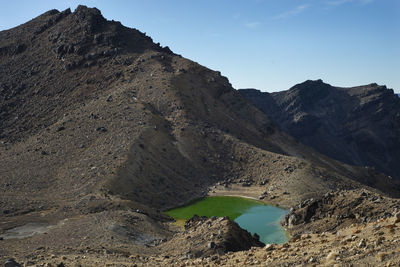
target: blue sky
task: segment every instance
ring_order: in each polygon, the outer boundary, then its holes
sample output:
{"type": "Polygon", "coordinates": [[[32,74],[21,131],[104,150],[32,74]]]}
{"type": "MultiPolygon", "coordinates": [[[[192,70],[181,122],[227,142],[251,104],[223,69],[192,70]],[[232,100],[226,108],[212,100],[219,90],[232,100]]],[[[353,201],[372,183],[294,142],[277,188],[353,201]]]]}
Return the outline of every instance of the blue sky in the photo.
{"type": "Polygon", "coordinates": [[[321,79],[333,85],[342,86],[352,86],[371,83],[385,84],[400,93],[400,0],[198,0],[121,0],[105,1],[99,0],[83,1],[20,0],[3,2],[0,12],[0,30],[11,28],[31,19],[52,8],[62,10],[68,7],[74,10],[79,3],[99,8],[107,19],[121,21],[125,26],[137,28],[165,46],[169,46],[173,51],[212,69],[221,71],[223,75],[228,77],[235,88],[256,88],[266,91],[275,91],[288,89],[295,84],[310,79],[321,79]]]}

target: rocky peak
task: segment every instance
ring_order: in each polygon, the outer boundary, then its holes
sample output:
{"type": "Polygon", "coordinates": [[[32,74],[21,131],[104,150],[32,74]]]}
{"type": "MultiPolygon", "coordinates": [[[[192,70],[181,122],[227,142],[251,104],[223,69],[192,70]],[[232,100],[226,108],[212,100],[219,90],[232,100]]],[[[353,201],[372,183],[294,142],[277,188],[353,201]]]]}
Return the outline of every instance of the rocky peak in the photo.
{"type": "Polygon", "coordinates": [[[95,65],[100,61],[104,61],[110,58],[114,58],[123,52],[140,53],[147,50],[161,51],[171,53],[170,48],[163,48],[158,44],[154,44],[152,39],[138,30],[125,27],[119,22],[106,20],[97,8],[89,8],[80,4],[72,14],[69,9],[60,13],[54,14],[50,20],[54,23],[48,23],[38,32],[48,35],[46,39],[52,43],[53,50],[57,58],[63,62],[64,67],[67,71],[84,66],[89,67],[95,65]],[[60,16],[65,19],[60,22],[60,16]]]}
{"type": "MultiPolygon", "coordinates": [[[[77,76],[79,71],[93,71],[93,68],[105,67],[106,65],[117,66],[127,66],[131,64],[144,52],[149,51],[171,54],[170,50],[154,43],[152,39],[140,31],[122,26],[120,22],[106,20],[98,9],[79,5],[72,14],[70,8],[63,11],[51,10],[15,28],[0,32],[0,61],[2,65],[0,72],[1,79],[0,84],[0,119],[2,123],[0,136],[7,136],[9,141],[19,139],[18,135],[23,135],[24,130],[34,129],[28,125],[34,121],[21,119],[21,115],[10,115],[16,113],[29,114],[39,106],[38,102],[45,101],[44,97],[52,99],[52,106],[48,108],[48,102],[35,112],[38,119],[46,116],[45,107],[53,110],[70,100],[74,97],[79,101],[83,99],[78,96],[94,97],[93,91],[77,89],[81,84],[75,80],[71,85],[56,78],[74,72],[77,76]],[[26,99],[23,112],[18,111],[22,99],[26,99]],[[21,129],[16,128],[16,124],[21,124],[21,129]],[[14,118],[19,118],[16,123],[14,118]]],[[[110,82],[119,77],[118,70],[106,80],[110,82]]],[[[48,119],[45,123],[41,123],[41,127],[46,127],[51,121],[57,119],[53,114],[52,119],[48,119]]],[[[90,80],[87,84],[92,84],[90,80]]]]}
{"type": "Polygon", "coordinates": [[[302,83],[296,85],[289,89],[288,95],[291,99],[295,97],[298,101],[302,102],[302,103],[306,108],[315,104],[319,100],[325,98],[329,93],[332,86],[323,82],[320,78],[317,80],[308,80],[302,83]]]}
{"type": "Polygon", "coordinates": [[[319,80],[308,80],[302,83],[297,84],[289,89],[289,91],[293,91],[291,90],[297,91],[301,94],[308,94],[312,93],[319,92],[327,91],[332,88],[332,86],[323,82],[321,79],[317,79],[319,80]]]}
{"type": "Polygon", "coordinates": [[[75,10],[73,14],[73,15],[82,26],[83,27],[89,31],[87,32],[94,32],[99,29],[99,28],[102,24],[106,22],[106,20],[102,15],[100,11],[96,8],[89,8],[83,5],[79,5],[75,10]]]}
{"type": "Polygon", "coordinates": [[[302,90],[307,89],[311,89],[323,86],[324,87],[330,87],[330,85],[325,83],[324,83],[322,79],[317,79],[319,80],[307,80],[304,82],[297,84],[291,88],[289,89],[293,89],[296,88],[302,90]]]}
{"type": "Polygon", "coordinates": [[[87,6],[83,5],[78,5],[73,14],[82,20],[89,19],[91,19],[95,17],[99,18],[104,19],[104,18],[101,13],[101,11],[96,8],[88,8],[87,6]]]}

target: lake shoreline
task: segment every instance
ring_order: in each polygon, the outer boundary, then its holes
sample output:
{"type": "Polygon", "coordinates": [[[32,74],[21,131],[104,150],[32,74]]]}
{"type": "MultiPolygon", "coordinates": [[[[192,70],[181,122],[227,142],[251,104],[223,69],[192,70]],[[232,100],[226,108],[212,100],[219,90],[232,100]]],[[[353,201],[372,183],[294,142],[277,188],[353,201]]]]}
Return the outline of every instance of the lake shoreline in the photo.
{"type": "Polygon", "coordinates": [[[281,200],[277,201],[276,199],[272,200],[263,199],[259,199],[259,196],[265,191],[265,187],[253,186],[248,187],[244,187],[237,185],[232,185],[227,188],[221,186],[214,188],[210,188],[207,196],[226,196],[241,197],[256,200],[265,204],[283,209],[290,209],[290,204],[285,202],[281,200]]]}
{"type": "Polygon", "coordinates": [[[228,217],[242,228],[253,234],[257,233],[260,237],[260,241],[264,243],[275,243],[279,244],[287,242],[290,239],[285,228],[279,223],[287,213],[288,210],[268,204],[253,197],[245,196],[240,196],[236,195],[212,196],[205,197],[185,206],[178,207],[165,212],[169,216],[175,219],[175,225],[182,226],[191,218],[195,215],[209,217],[228,217]]]}

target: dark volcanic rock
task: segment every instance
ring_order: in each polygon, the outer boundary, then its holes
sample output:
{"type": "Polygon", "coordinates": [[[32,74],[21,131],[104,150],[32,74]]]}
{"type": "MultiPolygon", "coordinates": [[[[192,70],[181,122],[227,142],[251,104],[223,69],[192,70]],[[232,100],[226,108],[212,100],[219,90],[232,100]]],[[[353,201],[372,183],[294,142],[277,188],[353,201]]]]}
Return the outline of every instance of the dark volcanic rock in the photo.
{"type": "Polygon", "coordinates": [[[377,170],[400,180],[400,166],[398,162],[400,155],[400,101],[391,89],[376,84],[347,88],[334,87],[319,80],[315,81],[309,81],[297,85],[286,91],[271,93],[261,92],[254,89],[238,90],[245,96],[252,100],[260,109],[273,118],[282,130],[293,136],[305,144],[313,147],[320,152],[328,156],[349,164],[372,167],[370,171],[377,170]]]}
{"type": "Polygon", "coordinates": [[[6,267],[18,267],[22,266],[18,263],[12,258],[8,260],[4,263],[4,266],[6,267]]]}
{"type": "Polygon", "coordinates": [[[253,236],[247,231],[241,228],[238,224],[227,217],[213,218],[202,217],[195,215],[185,223],[185,231],[174,238],[173,243],[182,247],[190,247],[192,254],[196,257],[202,257],[214,254],[222,254],[231,251],[236,251],[247,250],[253,247],[261,247],[265,245],[259,241],[258,235],[253,236]]]}

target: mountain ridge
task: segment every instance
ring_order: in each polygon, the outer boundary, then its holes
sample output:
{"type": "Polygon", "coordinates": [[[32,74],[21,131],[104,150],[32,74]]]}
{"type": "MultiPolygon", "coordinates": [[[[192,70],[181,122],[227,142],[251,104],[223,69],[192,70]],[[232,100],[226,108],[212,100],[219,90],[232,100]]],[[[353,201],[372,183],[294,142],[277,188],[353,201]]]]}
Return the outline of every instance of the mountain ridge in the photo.
{"type": "Polygon", "coordinates": [[[320,80],[314,81],[308,81],[294,86],[287,91],[266,93],[255,90],[238,90],[250,99],[267,114],[271,116],[274,120],[284,131],[298,139],[305,144],[313,147],[324,154],[350,164],[374,167],[378,170],[399,179],[400,174],[396,160],[399,156],[396,149],[400,145],[397,140],[400,133],[398,121],[400,114],[400,101],[391,89],[375,84],[345,88],[332,86],[324,83],[320,80]]]}

